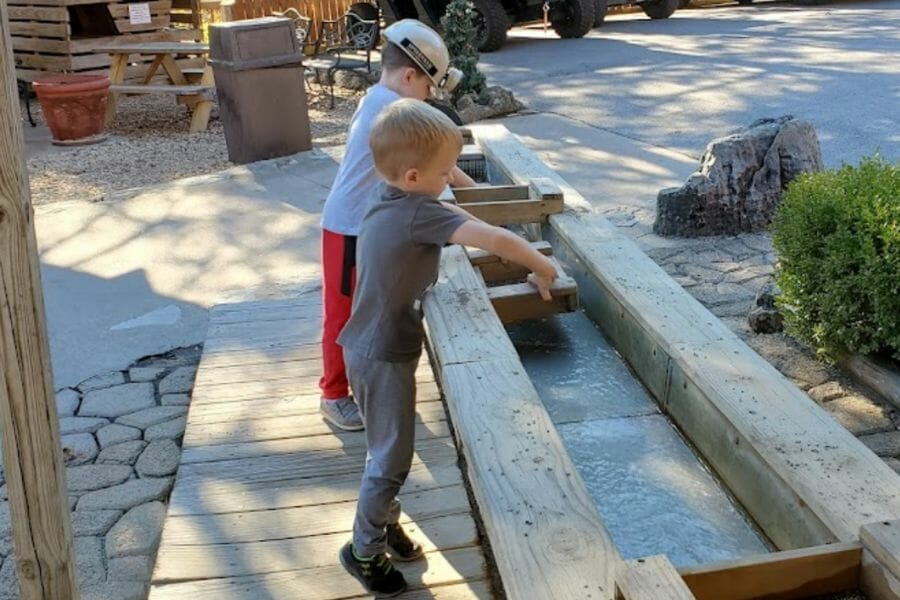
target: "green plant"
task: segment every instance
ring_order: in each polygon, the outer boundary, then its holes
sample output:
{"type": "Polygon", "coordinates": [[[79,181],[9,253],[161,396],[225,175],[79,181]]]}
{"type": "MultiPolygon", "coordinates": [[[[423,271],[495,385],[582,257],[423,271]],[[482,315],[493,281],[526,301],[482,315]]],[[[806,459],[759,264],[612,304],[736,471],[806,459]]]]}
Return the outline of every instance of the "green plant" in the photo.
{"type": "Polygon", "coordinates": [[[837,352],[882,353],[900,361],[900,165],[890,164],[877,156],[863,159],[859,165],[802,176],[789,185],[774,221],[773,241],[780,263],[776,276],[783,295],[777,300],[789,331],[828,354],[837,352]]]}
{"type": "Polygon", "coordinates": [[[454,91],[452,98],[454,102],[464,95],[470,93],[480,94],[484,90],[486,83],[485,77],[478,69],[479,54],[476,48],[475,42],[477,34],[475,9],[471,0],[453,0],[447,7],[446,12],[441,21],[444,32],[444,37],[451,59],[451,64],[462,71],[463,79],[454,91]]]}

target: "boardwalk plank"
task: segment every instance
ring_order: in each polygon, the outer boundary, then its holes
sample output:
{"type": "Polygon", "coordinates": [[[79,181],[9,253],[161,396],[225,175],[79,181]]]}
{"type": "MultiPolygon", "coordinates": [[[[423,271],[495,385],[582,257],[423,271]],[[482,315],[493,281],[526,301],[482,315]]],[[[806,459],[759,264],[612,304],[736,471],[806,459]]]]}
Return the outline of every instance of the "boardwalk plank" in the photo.
{"type": "MultiPolygon", "coordinates": [[[[232,544],[213,544],[182,546],[166,544],[159,554],[154,574],[154,582],[179,581],[262,574],[335,565],[340,547],[349,540],[347,532],[317,536],[232,544]]],[[[477,534],[474,522],[469,515],[454,515],[419,521],[406,527],[407,531],[418,540],[426,551],[443,550],[477,545],[477,534]]]]}
{"type": "MultiPolygon", "coordinates": [[[[351,530],[357,504],[355,500],[303,507],[252,511],[212,515],[168,517],[164,542],[170,546],[234,543],[283,539],[287,533],[300,533],[305,536],[347,532],[351,530]]],[[[464,487],[458,485],[449,487],[401,494],[399,499],[403,508],[402,523],[445,516],[470,513],[470,509],[464,487]]]]}
{"type": "MultiPolygon", "coordinates": [[[[239,481],[204,480],[195,485],[175,485],[168,511],[169,516],[211,514],[308,506],[356,500],[360,485],[361,473],[356,471],[346,473],[302,478],[290,478],[256,481],[249,485],[239,481]]],[[[455,457],[447,457],[442,463],[432,460],[427,464],[415,459],[401,493],[409,493],[454,485],[462,483],[462,475],[456,464],[455,457]]]]}
{"type": "MultiPolygon", "coordinates": [[[[202,423],[192,414],[189,420],[190,426],[185,434],[184,447],[194,447],[207,445],[241,443],[323,435],[332,435],[336,430],[317,413],[297,415],[284,415],[272,412],[267,418],[245,419],[236,419],[226,422],[202,423]]],[[[417,406],[417,423],[432,423],[446,420],[446,414],[442,402],[436,401],[421,403],[417,406]]]]}
{"type": "MultiPolygon", "coordinates": [[[[277,573],[159,585],[152,587],[150,600],[223,600],[332,600],[369,597],[357,581],[348,575],[341,566],[336,564],[311,569],[286,571],[277,573]]],[[[485,570],[484,558],[477,549],[468,548],[427,554],[425,560],[397,565],[406,577],[411,590],[403,595],[404,600],[486,600],[492,598],[489,588],[483,579],[485,570]]]]}

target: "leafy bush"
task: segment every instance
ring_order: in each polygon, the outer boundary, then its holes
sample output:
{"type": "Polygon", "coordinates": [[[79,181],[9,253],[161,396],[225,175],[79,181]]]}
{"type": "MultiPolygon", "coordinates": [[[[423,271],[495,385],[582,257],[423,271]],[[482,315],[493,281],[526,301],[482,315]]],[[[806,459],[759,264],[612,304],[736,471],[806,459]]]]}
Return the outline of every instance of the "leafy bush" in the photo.
{"type": "Polygon", "coordinates": [[[776,276],[783,293],[778,302],[790,332],[827,353],[838,351],[887,354],[900,361],[900,165],[890,164],[877,156],[865,159],[857,166],[845,166],[840,169],[804,175],[789,185],[774,221],[773,242],[779,256],[780,265],[776,276]]]}
{"type": "Polygon", "coordinates": [[[486,83],[485,77],[478,69],[479,54],[476,48],[475,43],[477,33],[475,20],[476,16],[474,6],[471,0],[453,0],[447,7],[446,12],[441,21],[444,32],[444,37],[451,59],[451,64],[462,71],[463,79],[454,91],[452,98],[454,103],[465,94],[472,93],[479,94],[484,90],[486,83]]]}

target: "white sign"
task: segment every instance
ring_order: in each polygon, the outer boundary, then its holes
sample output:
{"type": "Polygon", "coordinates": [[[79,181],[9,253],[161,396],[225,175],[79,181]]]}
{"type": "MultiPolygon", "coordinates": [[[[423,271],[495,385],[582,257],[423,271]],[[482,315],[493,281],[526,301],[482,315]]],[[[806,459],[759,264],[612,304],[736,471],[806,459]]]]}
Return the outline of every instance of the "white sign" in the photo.
{"type": "Polygon", "coordinates": [[[141,3],[139,4],[129,4],[129,19],[131,24],[134,25],[150,24],[152,21],[149,5],[148,3],[141,3]]]}

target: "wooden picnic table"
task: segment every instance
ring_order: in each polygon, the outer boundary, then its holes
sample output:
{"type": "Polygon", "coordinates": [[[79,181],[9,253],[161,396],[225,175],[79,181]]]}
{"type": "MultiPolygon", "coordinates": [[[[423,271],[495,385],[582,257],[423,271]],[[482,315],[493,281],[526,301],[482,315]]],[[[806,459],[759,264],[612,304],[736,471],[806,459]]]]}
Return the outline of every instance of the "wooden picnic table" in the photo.
{"type": "Polygon", "coordinates": [[[192,113],[191,132],[206,131],[213,103],[214,79],[211,66],[206,62],[197,83],[190,82],[175,59],[176,56],[189,54],[206,56],[209,52],[209,45],[201,43],[169,42],[146,42],[121,44],[96,48],[96,52],[109,53],[112,57],[110,72],[110,93],[107,114],[107,123],[111,122],[116,113],[118,96],[122,94],[175,94],[178,102],[191,107],[192,113]],[[141,82],[133,84],[125,84],[124,81],[130,55],[154,55],[154,60],[149,64],[141,82]],[[169,84],[155,84],[151,82],[161,66],[167,77],[169,84]]]}

